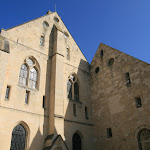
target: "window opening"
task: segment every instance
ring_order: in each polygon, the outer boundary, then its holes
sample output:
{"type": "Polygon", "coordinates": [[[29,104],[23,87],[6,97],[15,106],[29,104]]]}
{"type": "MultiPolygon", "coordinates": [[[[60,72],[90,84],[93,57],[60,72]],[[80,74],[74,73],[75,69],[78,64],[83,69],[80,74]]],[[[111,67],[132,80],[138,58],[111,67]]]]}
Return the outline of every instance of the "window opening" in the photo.
{"type": "Polygon", "coordinates": [[[82,143],[81,138],[78,133],[75,133],[73,136],[72,141],[73,145],[71,146],[73,146],[73,150],[82,150],[82,143]]]}
{"type": "Polygon", "coordinates": [[[49,27],[49,25],[47,21],[45,21],[44,20],[43,25],[45,28],[49,27]]]}
{"type": "Polygon", "coordinates": [[[67,96],[69,100],[74,100],[79,101],[79,87],[77,79],[74,75],[70,75],[69,80],[67,82],[67,96]]]}
{"type": "Polygon", "coordinates": [[[111,128],[107,128],[107,138],[112,138],[112,129],[111,128]]]}
{"type": "Polygon", "coordinates": [[[40,39],[40,45],[42,45],[43,47],[44,43],[44,36],[41,36],[40,39]]]}
{"type": "Polygon", "coordinates": [[[10,86],[7,86],[6,90],[5,99],[9,99],[10,90],[10,86]]]}
{"type": "Polygon", "coordinates": [[[100,69],[98,66],[95,70],[95,73],[98,73],[100,69]]]}
{"type": "Polygon", "coordinates": [[[137,108],[142,107],[142,105],[141,98],[139,97],[137,98],[136,99],[136,106],[137,108]]]}
{"type": "Polygon", "coordinates": [[[25,104],[28,104],[29,102],[29,95],[30,91],[26,91],[25,98],[25,104]]]}
{"type": "Polygon", "coordinates": [[[114,63],[114,58],[110,58],[112,59],[109,59],[108,64],[109,67],[113,65],[114,63]]]}
{"type": "Polygon", "coordinates": [[[29,83],[29,87],[34,88],[36,88],[37,74],[37,72],[35,68],[33,68],[31,69],[30,70],[29,83]]]}
{"type": "Polygon", "coordinates": [[[100,57],[103,58],[103,50],[100,50],[100,57]]]}
{"type": "Polygon", "coordinates": [[[54,17],[54,20],[57,24],[59,21],[60,20],[56,17],[54,17]]]}
{"type": "Polygon", "coordinates": [[[19,81],[20,84],[26,85],[27,84],[28,70],[27,66],[24,64],[21,66],[20,72],[19,81]]]}
{"type": "Polygon", "coordinates": [[[43,96],[43,102],[42,107],[45,108],[46,108],[46,96],[43,96]]]}
{"type": "Polygon", "coordinates": [[[129,86],[131,84],[130,75],[128,71],[125,75],[126,79],[126,85],[129,86]]]}
{"type": "Polygon", "coordinates": [[[73,104],[73,115],[76,116],[76,104],[73,104]]]}
{"type": "Polygon", "coordinates": [[[69,61],[70,57],[70,51],[67,47],[66,49],[66,57],[69,61]]]}
{"type": "Polygon", "coordinates": [[[138,137],[139,147],[140,150],[150,150],[150,130],[146,129],[141,129],[143,130],[139,131],[138,137]]]}
{"type": "Polygon", "coordinates": [[[13,129],[11,142],[11,146],[10,150],[25,150],[26,140],[26,134],[27,136],[25,128],[21,125],[20,124],[18,125],[13,129]]]}
{"type": "Polygon", "coordinates": [[[85,118],[88,119],[89,119],[88,116],[88,110],[86,106],[85,109],[85,118]]]}

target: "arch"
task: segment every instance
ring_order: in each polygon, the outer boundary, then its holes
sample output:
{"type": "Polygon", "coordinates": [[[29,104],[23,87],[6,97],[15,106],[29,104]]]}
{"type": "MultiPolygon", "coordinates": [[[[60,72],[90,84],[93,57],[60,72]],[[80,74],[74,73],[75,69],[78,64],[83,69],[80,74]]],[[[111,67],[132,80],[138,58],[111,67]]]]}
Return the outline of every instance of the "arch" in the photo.
{"type": "Polygon", "coordinates": [[[139,150],[149,150],[150,148],[150,130],[146,128],[142,128],[144,129],[141,129],[138,133],[137,137],[139,146],[139,150]]]}
{"type": "Polygon", "coordinates": [[[27,125],[23,122],[20,122],[13,128],[12,133],[11,141],[10,150],[18,150],[16,149],[22,150],[26,150],[28,146],[28,141],[29,129],[27,125]]]}
{"type": "Polygon", "coordinates": [[[82,139],[79,133],[80,132],[76,132],[73,134],[72,141],[72,149],[75,150],[82,150],[82,139]]]}
{"type": "Polygon", "coordinates": [[[31,88],[35,89],[39,89],[39,83],[40,77],[39,79],[40,73],[40,66],[37,60],[32,56],[28,56],[24,61],[23,65],[21,67],[19,77],[19,83],[31,88]],[[25,67],[29,69],[26,69],[28,71],[24,71],[23,68],[25,66],[27,66],[25,67]],[[24,74],[25,78],[25,80],[22,76],[24,75],[22,75],[24,72],[25,76],[24,74]]]}

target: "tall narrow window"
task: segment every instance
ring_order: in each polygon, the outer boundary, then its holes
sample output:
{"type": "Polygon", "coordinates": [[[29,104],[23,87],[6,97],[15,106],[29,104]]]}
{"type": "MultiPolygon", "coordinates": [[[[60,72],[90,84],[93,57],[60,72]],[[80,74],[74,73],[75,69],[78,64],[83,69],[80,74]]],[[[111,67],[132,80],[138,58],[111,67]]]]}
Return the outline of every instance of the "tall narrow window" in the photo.
{"type": "Polygon", "coordinates": [[[139,97],[137,98],[136,99],[136,106],[137,108],[142,107],[142,105],[141,98],[139,97]]]}
{"type": "Polygon", "coordinates": [[[69,100],[74,100],[79,101],[79,86],[78,81],[76,77],[77,76],[71,75],[70,74],[69,79],[67,82],[67,96],[69,100]]]}
{"type": "Polygon", "coordinates": [[[29,102],[29,95],[30,91],[26,91],[25,98],[25,104],[28,104],[29,102]]]}
{"type": "Polygon", "coordinates": [[[11,146],[10,150],[25,150],[26,140],[26,134],[27,136],[25,128],[21,125],[20,124],[18,125],[13,129],[11,142],[11,146]]]}
{"type": "Polygon", "coordinates": [[[69,61],[70,59],[70,51],[67,47],[66,49],[66,57],[69,61]]]}
{"type": "Polygon", "coordinates": [[[45,110],[46,106],[46,96],[43,96],[43,102],[42,106],[45,110]]]}
{"type": "Polygon", "coordinates": [[[73,115],[76,116],[76,104],[73,104],[73,115]]]}
{"type": "Polygon", "coordinates": [[[35,68],[31,68],[33,69],[30,69],[30,73],[29,82],[29,87],[36,88],[37,74],[37,72],[35,68]]]}
{"type": "Polygon", "coordinates": [[[43,34],[40,38],[40,45],[42,45],[43,47],[44,43],[44,37],[43,34]]]}
{"type": "Polygon", "coordinates": [[[10,86],[7,86],[6,90],[5,99],[9,99],[10,91],[10,86]]]}
{"type": "Polygon", "coordinates": [[[103,50],[100,50],[100,58],[103,58],[103,50]]]}
{"type": "Polygon", "coordinates": [[[112,129],[111,128],[107,128],[107,138],[112,138],[112,129]]]}
{"type": "Polygon", "coordinates": [[[20,84],[27,85],[28,69],[27,67],[24,63],[21,67],[20,71],[19,82],[20,84]]]}
{"type": "Polygon", "coordinates": [[[85,118],[88,119],[89,119],[88,116],[88,110],[86,106],[85,109],[85,118]]]}
{"type": "Polygon", "coordinates": [[[77,81],[74,85],[74,99],[78,101],[79,101],[79,87],[77,81]]]}
{"type": "Polygon", "coordinates": [[[131,84],[130,75],[128,71],[126,74],[125,72],[126,84],[128,86],[131,84]]]}

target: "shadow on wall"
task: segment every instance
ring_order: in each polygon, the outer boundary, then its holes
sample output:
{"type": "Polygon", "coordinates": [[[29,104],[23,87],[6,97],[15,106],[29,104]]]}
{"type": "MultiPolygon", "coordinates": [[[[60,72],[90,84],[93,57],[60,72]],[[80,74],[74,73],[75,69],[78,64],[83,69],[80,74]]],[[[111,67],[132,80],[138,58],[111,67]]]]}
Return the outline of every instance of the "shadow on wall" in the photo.
{"type": "Polygon", "coordinates": [[[88,117],[90,116],[91,105],[90,104],[90,67],[89,63],[81,59],[77,70],[76,72],[72,72],[69,74],[68,75],[68,79],[64,79],[65,82],[66,80],[67,88],[66,90],[67,96],[64,101],[69,104],[68,105],[65,113],[64,124],[64,135],[66,140],[65,141],[70,150],[83,150],[88,149],[86,145],[88,144],[86,143],[90,137],[88,137],[90,133],[90,129],[88,128],[92,127],[91,121],[88,117]],[[86,117],[85,111],[85,107],[87,107],[89,112],[87,112],[87,116],[86,117]]]}

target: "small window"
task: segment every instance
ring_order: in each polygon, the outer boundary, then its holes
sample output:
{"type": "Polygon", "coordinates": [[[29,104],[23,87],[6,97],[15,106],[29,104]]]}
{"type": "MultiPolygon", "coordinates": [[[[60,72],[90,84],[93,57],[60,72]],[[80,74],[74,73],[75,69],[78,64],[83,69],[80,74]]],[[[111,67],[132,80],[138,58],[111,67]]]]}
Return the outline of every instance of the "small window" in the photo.
{"type": "Polygon", "coordinates": [[[67,38],[69,37],[69,34],[66,32],[64,32],[64,37],[67,38]]]}
{"type": "Polygon", "coordinates": [[[43,25],[45,28],[49,27],[49,25],[47,21],[45,21],[44,20],[43,25]]]}
{"type": "Polygon", "coordinates": [[[60,20],[56,17],[54,17],[54,21],[58,23],[59,21],[60,20]]]}
{"type": "Polygon", "coordinates": [[[107,128],[107,138],[112,138],[112,129],[111,128],[107,128]]]}
{"type": "Polygon", "coordinates": [[[137,108],[142,107],[142,105],[141,98],[139,97],[137,98],[136,99],[136,106],[137,108]]]}
{"type": "Polygon", "coordinates": [[[43,96],[43,102],[42,106],[45,110],[46,106],[46,96],[43,96]]]}
{"type": "Polygon", "coordinates": [[[114,63],[114,58],[110,58],[112,59],[109,59],[108,64],[109,67],[113,65],[114,63]]]}
{"type": "Polygon", "coordinates": [[[89,119],[88,116],[88,110],[86,106],[85,109],[85,118],[88,119],[89,119]]]}
{"type": "Polygon", "coordinates": [[[126,84],[128,86],[131,84],[130,75],[128,71],[126,74],[125,72],[126,84]]]}
{"type": "Polygon", "coordinates": [[[69,61],[70,59],[70,51],[67,47],[66,49],[66,57],[69,61]]]}
{"type": "Polygon", "coordinates": [[[73,115],[76,116],[76,104],[73,104],[73,115]]]}
{"type": "Polygon", "coordinates": [[[44,43],[44,37],[43,34],[40,38],[40,45],[42,45],[43,47],[44,43]]]}
{"type": "Polygon", "coordinates": [[[7,86],[6,90],[5,99],[9,99],[10,91],[10,86],[7,86]]]}
{"type": "Polygon", "coordinates": [[[25,98],[25,104],[28,104],[29,102],[29,95],[30,91],[26,91],[25,98]]]}
{"type": "Polygon", "coordinates": [[[95,73],[98,73],[100,69],[98,66],[95,70],[95,73]]]}
{"type": "Polygon", "coordinates": [[[100,58],[103,58],[103,50],[100,50],[100,58]]]}

